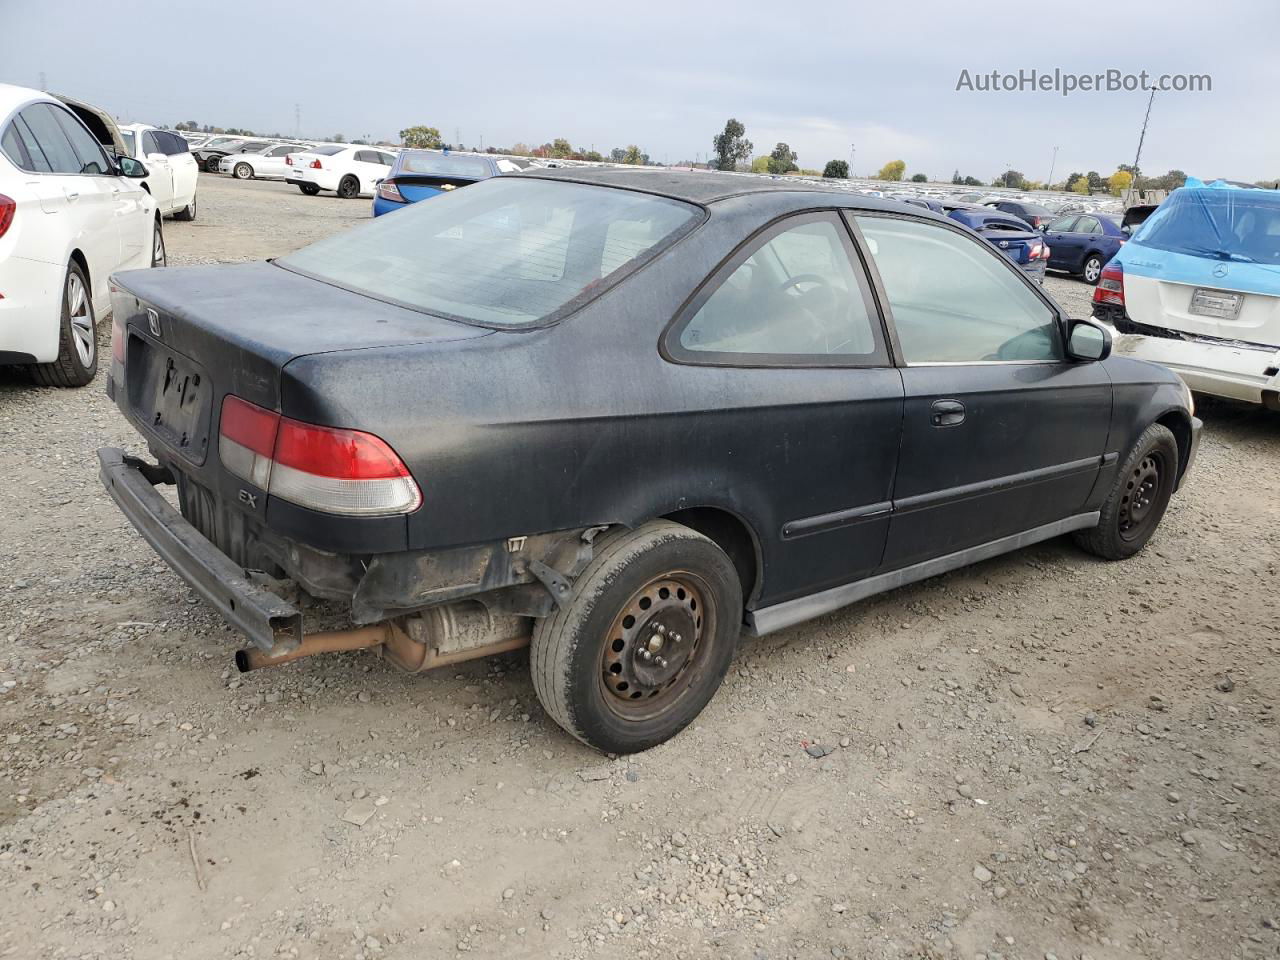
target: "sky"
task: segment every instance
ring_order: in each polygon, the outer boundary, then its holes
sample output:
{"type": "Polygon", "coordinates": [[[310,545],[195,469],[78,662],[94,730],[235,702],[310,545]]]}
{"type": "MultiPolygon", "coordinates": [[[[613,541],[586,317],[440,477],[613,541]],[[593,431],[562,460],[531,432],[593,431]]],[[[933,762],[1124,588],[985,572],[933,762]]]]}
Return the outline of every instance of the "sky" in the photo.
{"type": "Polygon", "coordinates": [[[293,134],[298,108],[303,136],[394,139],[401,128],[424,123],[467,145],[541,144],[558,137],[597,151],[637,143],[657,162],[705,159],[729,116],[743,121],[757,156],[786,141],[806,168],[852,157],[853,174],[872,174],[891,159],[940,180],[957,171],[989,181],[1010,167],[1037,181],[1133,163],[1149,94],[1135,91],[1073,92],[956,90],[961,77],[1020,70],[1210,75],[1211,91],[1156,93],[1139,165],[1152,175],[1177,167],[1195,176],[1251,180],[1280,177],[1280,55],[1280,2],[1265,0],[1094,5],[926,0],[895,4],[636,0],[627,3],[487,0],[465,2],[304,0],[221,3],[180,0],[0,0],[0,82],[47,88],[101,105],[124,121],[171,125],[183,120],[293,134]]]}

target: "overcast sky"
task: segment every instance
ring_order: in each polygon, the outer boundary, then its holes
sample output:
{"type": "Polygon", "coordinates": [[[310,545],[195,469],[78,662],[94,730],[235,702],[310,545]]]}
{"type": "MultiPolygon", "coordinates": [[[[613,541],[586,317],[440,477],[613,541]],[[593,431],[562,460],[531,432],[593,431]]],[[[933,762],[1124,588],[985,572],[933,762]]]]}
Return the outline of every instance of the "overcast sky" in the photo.
{"type": "Polygon", "coordinates": [[[731,115],[744,122],[757,155],[786,140],[807,168],[855,153],[854,173],[873,173],[888,160],[905,159],[909,171],[947,180],[954,169],[988,180],[1010,166],[1043,181],[1059,146],[1053,178],[1133,162],[1147,97],[1144,93],[956,92],[960,73],[1043,71],[1211,74],[1212,93],[1157,93],[1140,166],[1153,175],[1175,166],[1195,175],[1253,180],[1280,177],[1280,54],[1280,4],[1276,0],[1164,1],[1155,13],[1141,5],[910,0],[895,4],[722,2],[561,3],[554,0],[353,3],[348,0],[252,0],[242,3],[141,0],[101,4],[81,0],[0,0],[0,81],[36,87],[43,71],[50,89],[95,102],[126,120],[168,125],[184,120],[292,134],[299,104],[304,135],[389,138],[413,123],[438,126],[446,139],[487,145],[540,144],[559,136],[602,151],[636,142],[658,162],[708,157],[712,137],[731,115]]]}

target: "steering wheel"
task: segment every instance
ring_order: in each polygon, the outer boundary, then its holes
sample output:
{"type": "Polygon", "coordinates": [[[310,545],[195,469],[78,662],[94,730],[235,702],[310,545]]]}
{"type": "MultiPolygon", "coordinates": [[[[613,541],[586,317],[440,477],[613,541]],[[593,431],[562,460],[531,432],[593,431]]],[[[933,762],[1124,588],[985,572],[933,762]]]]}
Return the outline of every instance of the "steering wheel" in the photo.
{"type": "Polygon", "coordinates": [[[779,286],[779,292],[785,292],[791,288],[803,283],[814,283],[819,285],[824,288],[829,287],[828,281],[820,275],[811,273],[807,274],[800,274],[790,277],[779,286]]]}

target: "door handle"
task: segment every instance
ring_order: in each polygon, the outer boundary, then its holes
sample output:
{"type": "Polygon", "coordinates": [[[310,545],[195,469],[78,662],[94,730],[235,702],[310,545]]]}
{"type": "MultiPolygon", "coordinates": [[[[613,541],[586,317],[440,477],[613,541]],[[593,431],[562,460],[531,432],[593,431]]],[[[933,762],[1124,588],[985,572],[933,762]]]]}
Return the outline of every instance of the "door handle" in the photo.
{"type": "Polygon", "coordinates": [[[965,416],[965,407],[960,401],[948,400],[936,400],[931,407],[931,424],[936,427],[944,427],[958,425],[964,422],[965,416]]]}
{"type": "Polygon", "coordinates": [[[69,201],[73,201],[78,199],[80,195],[79,191],[69,191],[71,190],[65,192],[66,197],[69,201]]]}

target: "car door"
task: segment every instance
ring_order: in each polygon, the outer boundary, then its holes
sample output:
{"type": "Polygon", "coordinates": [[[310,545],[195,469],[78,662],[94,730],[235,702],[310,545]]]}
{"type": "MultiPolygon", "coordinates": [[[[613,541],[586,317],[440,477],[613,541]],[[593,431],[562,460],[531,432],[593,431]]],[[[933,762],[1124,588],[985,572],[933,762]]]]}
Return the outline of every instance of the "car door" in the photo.
{"type": "Polygon", "coordinates": [[[192,202],[195,195],[198,179],[198,166],[185,140],[177,134],[160,132],[156,134],[163,150],[168,156],[172,181],[172,203],[174,211],[184,209],[192,202]]]}
{"type": "Polygon", "coordinates": [[[148,176],[145,181],[161,213],[169,213],[173,210],[174,192],[173,171],[168,154],[163,150],[154,131],[146,130],[141,133],[142,160],[148,169],[148,176]]]}
{"type": "Polygon", "coordinates": [[[1069,215],[1055,220],[1046,227],[1045,238],[1050,247],[1050,255],[1049,266],[1056,269],[1068,269],[1068,266],[1078,254],[1074,245],[1076,241],[1072,239],[1072,231],[1078,219],[1078,215],[1069,215]]]}
{"type": "MultiPolygon", "coordinates": [[[[754,528],[769,541],[768,595],[773,603],[862,578],[879,566],[888,529],[891,488],[901,426],[902,382],[890,359],[882,324],[845,224],[834,213],[801,214],[779,221],[747,242],[704,283],[664,337],[663,352],[668,359],[681,364],[724,368],[725,413],[707,421],[681,442],[754,458],[768,496],[740,490],[754,528]]],[[[636,246],[621,234],[605,245],[622,264],[636,246]]]]}
{"type": "Polygon", "coordinates": [[[279,145],[268,150],[254,162],[255,177],[282,177],[286,169],[284,158],[291,152],[297,151],[297,147],[289,145],[279,145]]]}
{"type": "Polygon", "coordinates": [[[64,234],[72,247],[80,249],[88,262],[94,304],[99,307],[105,298],[107,274],[120,262],[120,235],[113,217],[111,192],[103,176],[95,176],[73,147],[66,131],[79,132],[81,144],[88,140],[85,152],[93,163],[89,147],[96,148],[99,168],[107,162],[96,141],[72,114],[62,107],[47,103],[34,103],[23,109],[20,114],[49,167],[51,183],[62,198],[50,198],[51,207],[66,214],[64,234]]]}
{"type": "Polygon", "coordinates": [[[1112,386],[1101,364],[1066,360],[1062,317],[1018,270],[976,238],[958,229],[901,216],[860,214],[854,219],[866,243],[886,315],[899,346],[905,395],[902,439],[883,569],[893,570],[1032,530],[1048,531],[1081,513],[1101,467],[1110,425],[1112,386]]]}
{"type": "Polygon", "coordinates": [[[1076,244],[1074,259],[1071,269],[1076,270],[1082,269],[1084,259],[1089,251],[1101,249],[1104,245],[1103,240],[1104,230],[1097,217],[1086,215],[1081,215],[1078,220],[1074,230],[1074,236],[1076,244]]]}

